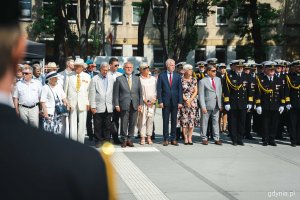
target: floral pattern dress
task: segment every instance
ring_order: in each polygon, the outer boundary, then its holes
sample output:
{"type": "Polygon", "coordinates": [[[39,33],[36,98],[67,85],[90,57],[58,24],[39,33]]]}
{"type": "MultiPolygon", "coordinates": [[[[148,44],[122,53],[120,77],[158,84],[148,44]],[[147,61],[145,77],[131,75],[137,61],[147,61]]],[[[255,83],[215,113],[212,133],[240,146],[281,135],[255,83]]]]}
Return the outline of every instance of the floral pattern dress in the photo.
{"type": "MultiPolygon", "coordinates": [[[[184,100],[183,105],[183,107],[178,111],[179,117],[178,115],[179,125],[182,127],[199,127],[200,123],[199,111],[196,96],[191,103],[191,104],[190,108],[184,100]]],[[[182,86],[183,94],[186,98],[190,98],[193,94],[195,92],[195,88],[197,88],[197,79],[193,78],[192,78],[189,80],[187,80],[182,77],[182,86]]]]}

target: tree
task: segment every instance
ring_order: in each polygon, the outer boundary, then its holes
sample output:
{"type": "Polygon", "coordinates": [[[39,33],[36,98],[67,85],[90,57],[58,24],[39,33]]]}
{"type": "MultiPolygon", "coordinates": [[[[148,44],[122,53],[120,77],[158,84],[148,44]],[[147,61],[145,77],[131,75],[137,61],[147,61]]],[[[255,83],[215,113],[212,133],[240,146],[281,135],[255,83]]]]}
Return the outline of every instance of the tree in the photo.
{"type": "Polygon", "coordinates": [[[267,57],[266,55],[268,43],[271,41],[276,43],[282,41],[282,36],[276,30],[278,27],[278,22],[280,11],[273,8],[270,4],[257,2],[257,0],[238,0],[234,1],[229,1],[225,4],[223,4],[225,8],[225,15],[228,19],[232,17],[233,19],[233,26],[230,31],[238,35],[242,39],[246,39],[248,42],[248,46],[252,47],[253,51],[249,52],[247,56],[250,56],[254,58],[256,62],[260,62],[264,61],[267,57]]]}
{"type": "Polygon", "coordinates": [[[196,20],[199,18],[206,18],[210,14],[215,12],[211,10],[211,6],[218,0],[205,0],[207,1],[199,0],[161,0],[161,9],[156,9],[153,5],[153,1],[151,1],[153,13],[156,25],[160,33],[160,39],[163,49],[165,57],[173,58],[176,62],[185,60],[188,52],[196,47],[198,39],[197,28],[195,25],[196,20]],[[168,35],[166,44],[164,36],[164,31],[166,8],[168,4],[167,25],[167,29],[168,35]]]}
{"type": "Polygon", "coordinates": [[[150,9],[150,0],[142,0],[142,2],[140,3],[133,3],[133,5],[138,6],[141,8],[140,19],[138,29],[138,47],[137,55],[143,57],[144,55],[144,36],[145,28],[150,9]]]}

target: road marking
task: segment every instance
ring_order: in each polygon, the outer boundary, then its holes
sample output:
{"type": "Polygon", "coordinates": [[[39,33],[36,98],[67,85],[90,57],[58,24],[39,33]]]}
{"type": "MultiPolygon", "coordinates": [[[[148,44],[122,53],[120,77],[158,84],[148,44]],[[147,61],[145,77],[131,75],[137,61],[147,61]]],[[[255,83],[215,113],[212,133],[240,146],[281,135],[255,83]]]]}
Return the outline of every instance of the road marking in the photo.
{"type": "Polygon", "coordinates": [[[156,148],[154,147],[131,147],[127,148],[115,148],[115,152],[127,152],[125,153],[130,152],[158,152],[160,151],[156,148]]]}
{"type": "Polygon", "coordinates": [[[139,169],[124,153],[115,153],[112,157],[112,163],[115,169],[120,176],[121,177],[137,200],[153,200],[151,199],[160,200],[168,200],[168,199],[162,191],[160,191],[158,187],[139,169]]]}

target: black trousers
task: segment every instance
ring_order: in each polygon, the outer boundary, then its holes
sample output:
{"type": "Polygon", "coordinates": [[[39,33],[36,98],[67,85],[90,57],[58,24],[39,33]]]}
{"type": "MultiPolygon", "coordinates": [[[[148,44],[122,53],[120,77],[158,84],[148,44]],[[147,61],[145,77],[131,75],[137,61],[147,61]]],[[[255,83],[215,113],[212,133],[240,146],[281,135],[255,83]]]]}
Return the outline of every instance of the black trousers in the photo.
{"type": "Polygon", "coordinates": [[[88,111],[87,114],[86,123],[87,135],[90,137],[94,137],[92,122],[93,118],[93,115],[91,111],[88,111]]]}
{"type": "Polygon", "coordinates": [[[272,111],[265,110],[265,112],[263,108],[262,115],[262,141],[265,142],[273,142],[275,139],[276,133],[277,133],[279,117],[280,117],[280,114],[278,110],[272,111]]]}
{"type": "Polygon", "coordinates": [[[258,112],[254,111],[253,116],[253,131],[257,133],[258,134],[256,135],[261,137],[262,135],[262,116],[257,114],[257,113],[258,112]]]}
{"type": "Polygon", "coordinates": [[[177,119],[178,107],[179,106],[175,105],[173,107],[172,102],[170,106],[165,106],[165,104],[163,110],[162,108],[163,122],[163,134],[164,140],[175,140],[176,138],[176,131],[177,119]],[[169,137],[169,119],[171,113],[171,132],[169,137]]]}
{"type": "Polygon", "coordinates": [[[107,110],[103,113],[96,113],[94,116],[94,132],[97,138],[101,141],[108,141],[110,140],[110,136],[111,124],[112,113],[108,113],[107,110]]]}
{"type": "Polygon", "coordinates": [[[232,109],[231,108],[229,117],[230,116],[229,120],[231,135],[232,136],[231,138],[233,142],[241,142],[243,139],[244,134],[245,130],[246,111],[246,109],[242,110],[238,110],[232,109]]]}
{"type": "Polygon", "coordinates": [[[251,133],[252,127],[251,122],[253,114],[253,111],[250,110],[250,112],[247,111],[246,114],[245,129],[245,134],[244,132],[245,137],[252,137],[251,133]]]}
{"type": "Polygon", "coordinates": [[[284,111],[279,117],[278,126],[276,136],[276,138],[280,139],[283,138],[284,126],[284,125],[288,124],[286,122],[287,118],[286,115],[286,111],[284,111]]]}
{"type": "Polygon", "coordinates": [[[116,129],[117,131],[116,132],[114,131],[111,132],[112,137],[114,142],[118,141],[119,127],[120,112],[118,112],[114,109],[113,111],[112,120],[115,125],[117,129],[116,129]]]}
{"type": "Polygon", "coordinates": [[[291,143],[300,143],[300,109],[296,109],[292,108],[291,109],[289,112],[289,121],[290,129],[289,127],[290,137],[291,143]]]}
{"type": "Polygon", "coordinates": [[[129,140],[134,136],[134,132],[137,121],[137,119],[138,111],[134,109],[132,105],[131,105],[129,110],[121,110],[120,115],[121,121],[121,125],[120,134],[123,141],[128,140],[129,140]]]}

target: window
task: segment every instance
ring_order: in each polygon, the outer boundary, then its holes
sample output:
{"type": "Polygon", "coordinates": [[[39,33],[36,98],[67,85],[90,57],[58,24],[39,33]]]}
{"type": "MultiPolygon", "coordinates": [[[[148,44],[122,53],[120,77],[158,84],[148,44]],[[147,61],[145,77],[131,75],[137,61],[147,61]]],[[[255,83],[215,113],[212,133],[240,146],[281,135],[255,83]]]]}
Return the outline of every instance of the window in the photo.
{"type": "Polygon", "coordinates": [[[227,54],[226,47],[224,46],[217,46],[216,49],[216,58],[217,58],[219,63],[226,63],[227,54]]]}
{"type": "Polygon", "coordinates": [[[206,50],[205,46],[201,46],[203,47],[197,47],[199,48],[195,49],[195,63],[199,62],[200,61],[205,61],[206,59],[206,50]]]}
{"type": "Polygon", "coordinates": [[[217,18],[216,21],[216,25],[227,25],[227,20],[224,14],[224,7],[217,7],[216,18],[217,18]]]}
{"type": "Polygon", "coordinates": [[[164,61],[165,59],[163,53],[163,48],[161,47],[154,47],[153,52],[154,60],[153,58],[154,62],[154,67],[164,67],[164,61]]]}
{"type": "Polygon", "coordinates": [[[68,3],[67,6],[67,18],[69,21],[70,22],[76,22],[77,14],[77,3],[71,2],[72,3],[68,3]]]}
{"type": "Polygon", "coordinates": [[[161,24],[162,20],[164,24],[165,13],[164,12],[164,7],[161,5],[154,5],[153,10],[153,25],[157,25],[156,24],[155,18],[156,19],[158,20],[158,24],[161,24]]]}
{"type": "Polygon", "coordinates": [[[54,6],[52,2],[48,0],[43,0],[43,17],[46,18],[52,18],[54,22],[54,16],[53,9],[54,11],[54,6]]]}
{"type": "Polygon", "coordinates": [[[195,25],[198,26],[206,26],[206,17],[200,16],[196,16],[195,25]]]}
{"type": "Polygon", "coordinates": [[[142,12],[142,7],[137,5],[133,5],[132,8],[132,24],[136,24],[135,25],[139,24],[141,18],[142,12]]]}
{"type": "Polygon", "coordinates": [[[123,21],[122,14],[123,14],[122,11],[122,4],[120,3],[112,3],[111,6],[111,24],[122,24],[122,19],[123,21]]]}
{"type": "Polygon", "coordinates": [[[123,49],[122,45],[116,45],[112,46],[112,55],[110,56],[122,56],[123,54],[123,49]]]}
{"type": "Polygon", "coordinates": [[[20,20],[29,21],[31,20],[32,14],[32,1],[30,0],[22,0],[18,3],[20,3],[20,7],[21,11],[20,20]]]}
{"type": "Polygon", "coordinates": [[[138,46],[136,45],[132,45],[132,56],[138,56],[138,46]]]}

